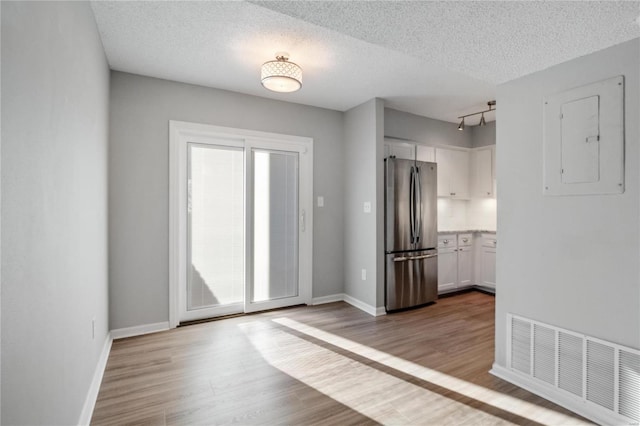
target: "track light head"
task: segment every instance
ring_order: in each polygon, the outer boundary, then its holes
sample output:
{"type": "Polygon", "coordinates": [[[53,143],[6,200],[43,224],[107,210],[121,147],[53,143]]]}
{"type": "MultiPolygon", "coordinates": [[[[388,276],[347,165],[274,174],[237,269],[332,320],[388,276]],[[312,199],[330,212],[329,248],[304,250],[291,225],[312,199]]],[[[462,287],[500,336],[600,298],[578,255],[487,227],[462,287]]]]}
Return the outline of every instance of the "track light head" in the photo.
{"type": "Polygon", "coordinates": [[[487,102],[488,108],[487,110],[475,112],[475,113],[468,114],[458,117],[461,121],[458,127],[458,130],[463,131],[465,127],[465,118],[470,116],[474,116],[480,114],[481,114],[481,118],[478,126],[486,126],[486,123],[484,115],[485,112],[491,112],[495,111],[496,103],[495,99],[491,101],[487,102]]]}

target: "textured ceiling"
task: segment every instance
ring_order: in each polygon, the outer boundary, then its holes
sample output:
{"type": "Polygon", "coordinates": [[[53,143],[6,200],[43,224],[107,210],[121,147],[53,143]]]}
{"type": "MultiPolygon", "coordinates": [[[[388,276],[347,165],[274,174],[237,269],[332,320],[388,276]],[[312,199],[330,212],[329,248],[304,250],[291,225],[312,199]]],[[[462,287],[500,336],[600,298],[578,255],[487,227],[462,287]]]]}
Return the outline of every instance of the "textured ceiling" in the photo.
{"type": "Polygon", "coordinates": [[[363,1],[171,2],[94,1],[92,5],[107,57],[112,69],[343,111],[375,97],[384,98],[387,106],[425,116],[455,122],[459,115],[486,108],[486,102],[494,97],[495,85],[640,36],[640,26],[636,20],[640,14],[640,1],[568,2],[491,2],[485,1],[401,2],[363,1]],[[276,51],[289,51],[291,61],[298,63],[304,70],[303,87],[299,92],[283,95],[266,91],[259,83],[260,64],[273,58],[276,51]]]}

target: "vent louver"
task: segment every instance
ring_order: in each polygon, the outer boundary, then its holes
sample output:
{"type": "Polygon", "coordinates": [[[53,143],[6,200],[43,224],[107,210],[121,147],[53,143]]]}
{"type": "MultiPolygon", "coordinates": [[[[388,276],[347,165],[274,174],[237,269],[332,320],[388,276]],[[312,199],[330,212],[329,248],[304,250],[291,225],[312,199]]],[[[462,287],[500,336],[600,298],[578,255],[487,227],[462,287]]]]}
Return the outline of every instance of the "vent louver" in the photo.
{"type": "Polygon", "coordinates": [[[584,403],[626,419],[630,422],[640,422],[640,351],[546,324],[509,314],[508,318],[509,330],[509,342],[507,366],[511,369],[553,388],[584,403]]]}
{"type": "Polygon", "coordinates": [[[553,385],[555,384],[555,330],[536,324],[534,326],[534,343],[533,347],[534,351],[534,377],[544,381],[553,385]]]}
{"type": "Polygon", "coordinates": [[[640,423],[640,354],[636,354],[625,350],[620,350],[619,367],[619,413],[640,423]]]}
{"type": "Polygon", "coordinates": [[[531,354],[531,324],[513,317],[512,326],[512,341],[511,350],[512,368],[528,374],[530,374],[531,368],[530,364],[531,354]]]}
{"type": "Polygon", "coordinates": [[[583,395],[583,338],[564,332],[559,332],[558,365],[559,363],[558,374],[558,387],[580,397],[583,395]]]}
{"type": "Polygon", "coordinates": [[[606,345],[588,340],[587,343],[587,386],[586,399],[611,410],[614,410],[614,373],[615,375],[614,365],[615,359],[614,348],[606,345]]]}

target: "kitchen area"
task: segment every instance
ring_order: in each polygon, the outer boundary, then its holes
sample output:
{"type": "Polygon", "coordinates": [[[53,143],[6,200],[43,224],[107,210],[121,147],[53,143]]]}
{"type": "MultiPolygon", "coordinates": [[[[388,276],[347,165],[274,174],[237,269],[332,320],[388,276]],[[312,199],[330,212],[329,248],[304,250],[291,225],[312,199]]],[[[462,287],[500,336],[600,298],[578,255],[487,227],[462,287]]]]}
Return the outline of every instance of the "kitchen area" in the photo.
{"type": "Polygon", "coordinates": [[[468,126],[462,131],[449,123],[442,125],[439,121],[385,109],[385,124],[384,157],[432,163],[437,163],[437,243],[434,239],[437,251],[437,293],[439,297],[472,288],[489,293],[496,293],[496,252],[497,246],[496,225],[495,120],[482,126],[468,126]],[[392,125],[402,119],[406,129],[413,129],[413,134],[404,133],[402,137],[390,136],[398,128],[392,125]],[[393,121],[387,120],[387,116],[395,117],[393,121]],[[407,126],[410,121],[413,126],[407,126]]]}

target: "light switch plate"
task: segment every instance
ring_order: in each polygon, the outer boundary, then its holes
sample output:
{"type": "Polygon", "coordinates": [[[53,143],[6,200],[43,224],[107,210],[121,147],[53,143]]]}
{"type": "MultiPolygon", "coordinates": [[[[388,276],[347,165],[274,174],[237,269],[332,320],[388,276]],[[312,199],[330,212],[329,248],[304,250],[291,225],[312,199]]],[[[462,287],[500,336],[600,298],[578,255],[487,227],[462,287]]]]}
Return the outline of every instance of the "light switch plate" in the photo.
{"type": "Polygon", "coordinates": [[[363,209],[364,213],[371,213],[371,202],[364,202],[363,209]]]}

